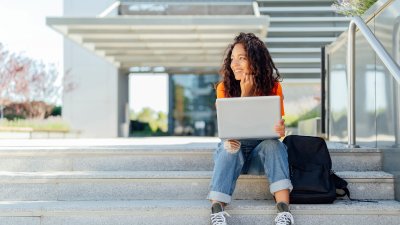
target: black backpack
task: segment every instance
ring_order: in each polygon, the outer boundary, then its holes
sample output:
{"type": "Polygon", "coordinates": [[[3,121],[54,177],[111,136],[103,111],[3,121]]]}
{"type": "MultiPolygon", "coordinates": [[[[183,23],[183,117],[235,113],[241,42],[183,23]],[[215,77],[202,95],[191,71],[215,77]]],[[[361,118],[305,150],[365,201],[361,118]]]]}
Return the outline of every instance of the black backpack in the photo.
{"type": "Polygon", "coordinates": [[[350,194],[347,188],[347,182],[333,173],[332,169],[332,161],[326,144],[324,139],[317,137],[293,135],[290,135],[284,138],[283,143],[288,147],[288,155],[290,178],[293,186],[293,190],[290,194],[290,202],[296,204],[321,204],[332,203],[336,198],[338,196],[342,197],[346,195],[350,198],[350,194]]]}

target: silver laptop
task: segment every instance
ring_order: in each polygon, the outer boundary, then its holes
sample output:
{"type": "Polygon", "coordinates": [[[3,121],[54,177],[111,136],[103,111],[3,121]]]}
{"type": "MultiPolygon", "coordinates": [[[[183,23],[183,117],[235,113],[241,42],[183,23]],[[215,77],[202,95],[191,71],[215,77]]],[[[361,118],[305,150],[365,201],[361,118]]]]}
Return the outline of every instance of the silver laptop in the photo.
{"type": "Polygon", "coordinates": [[[222,139],[255,139],[278,138],[278,134],[275,131],[274,127],[279,123],[281,117],[280,96],[261,96],[259,97],[248,97],[226,98],[221,98],[216,100],[217,117],[218,127],[218,136],[222,139]]]}

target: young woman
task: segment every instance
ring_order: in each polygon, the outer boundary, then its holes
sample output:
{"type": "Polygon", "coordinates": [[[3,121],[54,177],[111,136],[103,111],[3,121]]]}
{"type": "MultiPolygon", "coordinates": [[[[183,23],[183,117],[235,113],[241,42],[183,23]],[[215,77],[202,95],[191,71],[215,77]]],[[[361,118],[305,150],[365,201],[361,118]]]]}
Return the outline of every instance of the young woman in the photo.
{"type": "MultiPolygon", "coordinates": [[[[225,140],[220,143],[214,154],[214,161],[215,163],[212,180],[210,186],[211,189],[207,198],[211,201],[211,225],[227,225],[225,216],[230,216],[224,211],[224,207],[231,202],[232,195],[235,188],[236,182],[240,174],[248,173],[257,161],[261,162],[265,174],[269,181],[269,187],[271,192],[275,199],[278,213],[275,219],[275,224],[280,225],[293,225],[294,221],[289,209],[289,194],[293,187],[289,178],[289,172],[286,146],[277,139],[269,139],[265,140],[225,140]]],[[[227,50],[227,54],[220,72],[223,80],[217,85],[217,98],[279,95],[281,98],[281,107],[282,115],[284,115],[282,87],[279,82],[281,77],[264,43],[252,33],[241,33],[234,38],[234,43],[229,46],[227,50]]],[[[280,137],[284,136],[285,130],[284,121],[282,120],[275,126],[275,130],[280,137]]]]}

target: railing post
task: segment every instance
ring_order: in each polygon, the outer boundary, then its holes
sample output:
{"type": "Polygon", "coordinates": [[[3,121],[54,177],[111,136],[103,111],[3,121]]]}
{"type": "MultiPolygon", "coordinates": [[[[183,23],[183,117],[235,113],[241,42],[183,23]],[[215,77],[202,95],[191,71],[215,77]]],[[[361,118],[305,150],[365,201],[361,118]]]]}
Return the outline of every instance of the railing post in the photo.
{"type": "Polygon", "coordinates": [[[355,118],[355,35],[356,25],[354,21],[352,20],[349,25],[348,40],[347,64],[348,88],[348,116],[347,120],[348,130],[348,147],[355,148],[360,146],[355,145],[356,141],[355,118]]]}
{"type": "Polygon", "coordinates": [[[325,135],[326,136],[326,112],[326,60],[325,55],[326,57],[325,50],[325,46],[321,47],[321,125],[321,133],[325,135]]]}
{"type": "MultiPolygon", "coordinates": [[[[393,88],[394,92],[393,101],[393,105],[394,125],[395,144],[392,146],[396,148],[400,147],[400,111],[399,103],[400,97],[400,84],[396,82],[393,82],[393,88]]],[[[400,16],[399,16],[395,19],[392,37],[392,44],[393,48],[392,53],[394,59],[396,63],[400,65],[400,16]]]]}

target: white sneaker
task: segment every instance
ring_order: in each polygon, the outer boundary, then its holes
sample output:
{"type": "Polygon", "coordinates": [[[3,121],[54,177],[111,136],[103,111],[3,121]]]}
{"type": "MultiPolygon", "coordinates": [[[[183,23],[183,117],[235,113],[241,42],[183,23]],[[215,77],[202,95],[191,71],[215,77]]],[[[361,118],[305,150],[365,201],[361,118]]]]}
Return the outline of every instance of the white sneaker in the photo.
{"type": "Polygon", "coordinates": [[[222,211],[217,213],[211,214],[211,225],[227,225],[225,215],[230,217],[230,215],[226,212],[224,211],[222,211]]]}
{"type": "Polygon", "coordinates": [[[275,219],[275,224],[278,225],[294,225],[294,220],[292,214],[289,212],[282,212],[278,213],[278,214],[275,219]]]}

